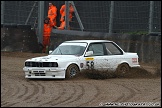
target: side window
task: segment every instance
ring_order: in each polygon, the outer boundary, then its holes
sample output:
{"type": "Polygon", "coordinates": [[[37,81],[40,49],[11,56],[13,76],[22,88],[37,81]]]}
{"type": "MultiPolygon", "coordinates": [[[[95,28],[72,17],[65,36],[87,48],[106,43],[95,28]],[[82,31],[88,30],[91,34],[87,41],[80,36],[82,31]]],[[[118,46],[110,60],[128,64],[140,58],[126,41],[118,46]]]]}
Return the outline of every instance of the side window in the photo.
{"type": "Polygon", "coordinates": [[[115,45],[113,43],[109,42],[110,43],[105,43],[106,48],[108,56],[109,55],[122,55],[123,54],[121,50],[115,45]]]}
{"type": "Polygon", "coordinates": [[[97,43],[93,43],[92,45],[91,43],[87,51],[93,51],[93,55],[96,56],[104,55],[103,44],[97,43]]]}

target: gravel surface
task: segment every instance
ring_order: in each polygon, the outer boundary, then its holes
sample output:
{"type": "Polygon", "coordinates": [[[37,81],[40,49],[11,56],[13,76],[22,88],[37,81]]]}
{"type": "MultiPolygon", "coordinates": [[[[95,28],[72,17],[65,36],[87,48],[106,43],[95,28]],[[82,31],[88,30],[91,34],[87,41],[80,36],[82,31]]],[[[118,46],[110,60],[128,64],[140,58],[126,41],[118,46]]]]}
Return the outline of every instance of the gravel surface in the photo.
{"type": "MultiPolygon", "coordinates": [[[[1,52],[1,107],[95,107],[115,105],[121,106],[124,105],[138,105],[134,103],[142,104],[153,106],[153,105],[157,106],[161,106],[161,77],[155,76],[157,71],[153,71],[157,68],[151,68],[152,65],[142,64],[143,67],[148,67],[145,71],[143,70],[133,71],[133,78],[131,75],[123,78],[119,77],[100,79],[88,78],[84,72],[76,76],[75,78],[67,80],[51,80],[37,79],[33,80],[25,79],[25,75],[23,71],[23,65],[25,60],[29,58],[46,55],[47,54],[35,53],[13,52],[1,52]],[[150,71],[151,74],[146,74],[146,70],[150,71]]],[[[154,67],[158,67],[155,64],[154,67]]]]}

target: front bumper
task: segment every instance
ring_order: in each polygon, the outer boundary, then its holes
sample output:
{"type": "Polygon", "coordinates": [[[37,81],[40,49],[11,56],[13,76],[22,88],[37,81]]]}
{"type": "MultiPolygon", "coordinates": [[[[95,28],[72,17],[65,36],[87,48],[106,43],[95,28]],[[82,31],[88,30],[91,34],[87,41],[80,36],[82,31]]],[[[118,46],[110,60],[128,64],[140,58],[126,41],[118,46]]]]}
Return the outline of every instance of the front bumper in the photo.
{"type": "Polygon", "coordinates": [[[25,73],[25,78],[42,78],[57,79],[64,79],[65,77],[65,75],[66,69],[62,68],[36,68],[38,67],[35,68],[31,67],[33,68],[29,67],[24,67],[23,70],[25,73]]]}

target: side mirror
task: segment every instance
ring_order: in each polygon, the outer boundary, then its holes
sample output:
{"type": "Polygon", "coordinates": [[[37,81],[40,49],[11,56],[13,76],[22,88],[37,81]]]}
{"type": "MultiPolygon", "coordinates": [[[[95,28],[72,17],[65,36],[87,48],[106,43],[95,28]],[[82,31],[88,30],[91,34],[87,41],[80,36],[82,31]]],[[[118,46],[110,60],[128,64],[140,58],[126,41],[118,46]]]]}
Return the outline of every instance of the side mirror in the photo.
{"type": "Polygon", "coordinates": [[[52,52],[52,50],[50,50],[49,53],[50,55],[52,52]]]}
{"type": "Polygon", "coordinates": [[[89,51],[85,53],[85,56],[89,56],[93,55],[93,51],[89,51]]]}

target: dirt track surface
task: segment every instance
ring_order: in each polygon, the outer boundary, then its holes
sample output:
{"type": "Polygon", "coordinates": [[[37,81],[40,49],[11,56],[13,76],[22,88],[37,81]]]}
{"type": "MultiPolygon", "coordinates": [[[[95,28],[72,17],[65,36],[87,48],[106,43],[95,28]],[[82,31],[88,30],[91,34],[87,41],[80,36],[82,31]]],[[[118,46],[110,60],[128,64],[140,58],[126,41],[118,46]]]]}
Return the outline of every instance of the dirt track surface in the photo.
{"type": "Polygon", "coordinates": [[[26,79],[23,70],[22,71],[24,61],[29,58],[33,57],[47,55],[45,54],[28,53],[16,52],[1,52],[1,107],[98,107],[103,106],[110,102],[118,102],[119,104],[123,102],[134,102],[138,103],[145,102],[147,103],[152,102],[153,105],[161,106],[161,77],[147,77],[119,78],[97,79],[91,79],[81,74],[75,78],[67,80],[46,80],[42,79],[38,80],[32,80],[26,79]]]}

